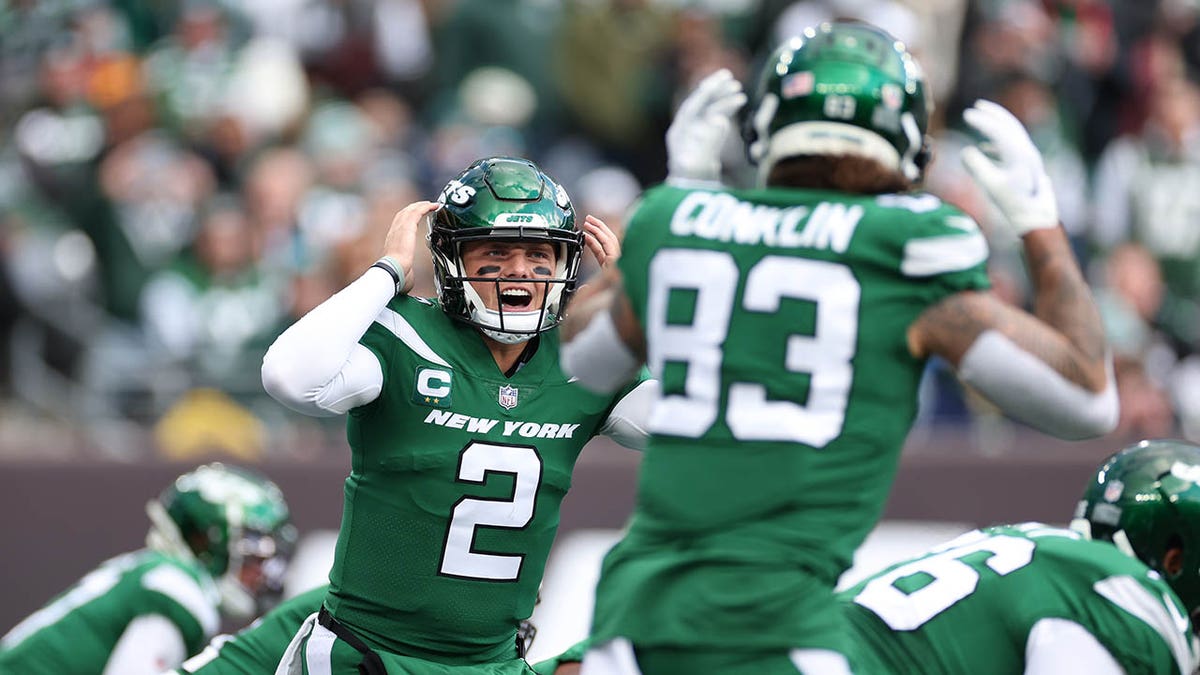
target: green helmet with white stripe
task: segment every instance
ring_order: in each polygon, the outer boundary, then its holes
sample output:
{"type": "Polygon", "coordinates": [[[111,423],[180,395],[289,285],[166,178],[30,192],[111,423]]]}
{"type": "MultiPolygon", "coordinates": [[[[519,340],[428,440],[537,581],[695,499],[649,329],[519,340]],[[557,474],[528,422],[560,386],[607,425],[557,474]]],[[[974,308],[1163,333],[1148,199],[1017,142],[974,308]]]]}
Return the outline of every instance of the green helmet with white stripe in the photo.
{"type": "Polygon", "coordinates": [[[871,159],[915,182],[920,179],[929,156],[926,134],[932,104],[919,66],[902,43],[884,31],[865,23],[837,22],[811,27],[778,48],[764,65],[753,100],[742,129],[750,162],[758,165],[760,177],[766,177],[779,161],[788,157],[853,155],[871,159]]]}
{"type": "Polygon", "coordinates": [[[199,467],[180,476],[146,507],[152,525],[146,541],[149,547],[179,558],[194,560],[215,579],[221,594],[223,612],[236,619],[250,618],[263,610],[282,590],[282,579],[296,536],[282,492],[272,481],[250,470],[214,462],[199,467]]]}
{"type": "Polygon", "coordinates": [[[509,344],[527,341],[537,334],[554,327],[564,318],[567,303],[575,291],[584,235],[577,227],[573,207],[565,190],[531,161],[517,158],[497,157],[477,161],[447,184],[438,200],[443,206],[436,211],[430,223],[429,242],[435,269],[435,282],[443,310],[453,318],[477,327],[492,339],[509,344]],[[538,241],[552,243],[557,249],[555,270],[550,278],[535,281],[546,285],[541,306],[524,311],[506,311],[503,303],[495,309],[488,308],[469,282],[495,284],[510,280],[498,277],[472,276],[462,265],[462,246],[480,240],[498,241],[538,241]]]}
{"type": "Polygon", "coordinates": [[[1090,480],[1078,505],[1071,526],[1094,539],[1112,542],[1123,551],[1137,558],[1163,576],[1193,617],[1200,609],[1200,447],[1183,441],[1171,440],[1145,440],[1126,448],[1110,457],[1090,480]]]}

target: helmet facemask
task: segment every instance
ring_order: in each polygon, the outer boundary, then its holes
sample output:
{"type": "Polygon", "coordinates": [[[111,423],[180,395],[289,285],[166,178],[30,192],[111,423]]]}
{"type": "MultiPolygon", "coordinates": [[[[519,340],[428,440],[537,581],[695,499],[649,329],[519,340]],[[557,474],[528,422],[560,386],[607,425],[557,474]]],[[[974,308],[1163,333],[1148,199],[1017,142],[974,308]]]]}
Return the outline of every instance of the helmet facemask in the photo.
{"type": "Polygon", "coordinates": [[[274,606],[282,598],[284,579],[295,538],[294,527],[289,524],[274,532],[266,532],[254,529],[231,528],[231,538],[229,544],[229,566],[216,582],[221,595],[223,613],[235,620],[244,620],[260,615],[274,606]]]}
{"type": "Polygon", "coordinates": [[[564,190],[527,161],[503,158],[479,161],[447,186],[440,200],[446,205],[436,211],[429,222],[428,242],[433,256],[436,288],[443,308],[451,317],[480,329],[489,338],[505,344],[519,344],[558,325],[575,290],[582,252],[582,233],[574,228],[574,213],[564,190]],[[549,243],[555,251],[554,269],[547,276],[507,277],[482,275],[465,267],[463,249],[476,242],[549,243]],[[519,310],[506,309],[502,288],[516,284],[540,288],[540,303],[535,296],[532,306],[519,310]],[[497,307],[489,309],[477,287],[487,283],[493,287],[497,307]]]}

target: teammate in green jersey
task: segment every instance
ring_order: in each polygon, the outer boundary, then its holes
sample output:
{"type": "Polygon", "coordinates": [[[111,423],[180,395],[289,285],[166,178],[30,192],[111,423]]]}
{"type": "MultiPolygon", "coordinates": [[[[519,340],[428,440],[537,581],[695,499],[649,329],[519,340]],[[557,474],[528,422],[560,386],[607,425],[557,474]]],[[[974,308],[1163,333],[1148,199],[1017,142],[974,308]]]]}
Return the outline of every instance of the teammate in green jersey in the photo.
{"type": "Polygon", "coordinates": [[[108,560],[0,638],[0,673],[63,675],[87,674],[156,675],[198,652],[219,627],[219,613],[243,622],[262,609],[262,595],[278,590],[286,564],[285,556],[295,538],[286,503],[275,484],[253,472],[213,462],[182,475],[146,506],[152,524],[145,549],[108,560]]]}
{"type": "Polygon", "coordinates": [[[1200,599],[1200,447],[1178,441],[1144,441],[1113,455],[1090,481],[1069,531],[1034,523],[978,530],[870,577],[840,595],[846,605],[863,672],[929,674],[1119,675],[1126,673],[1189,675],[1200,665],[1200,651],[1189,616],[1195,617],[1200,599]]]}
{"type": "Polygon", "coordinates": [[[274,671],[292,638],[305,619],[320,608],[323,599],[329,587],[322,585],[286,600],[235,635],[218,635],[198,654],[187,660],[175,671],[175,675],[260,675],[274,671]]]}
{"type": "MultiPolygon", "coordinates": [[[[174,671],[173,675],[255,675],[274,672],[296,632],[308,617],[319,611],[329,589],[328,585],[322,585],[285,601],[235,635],[217,635],[202,652],[191,658],[174,671]]],[[[518,640],[524,640],[527,649],[535,632],[529,622],[523,622],[518,632],[518,640]]],[[[582,659],[583,649],[581,645],[576,650],[565,653],[559,657],[565,664],[576,663],[582,659]]],[[[539,675],[551,660],[533,666],[539,675]]],[[[548,673],[555,673],[554,666],[550,664],[548,673]]]]}
{"type": "Polygon", "coordinates": [[[720,143],[743,94],[730,74],[706,79],[680,108],[667,142],[691,144],[671,168],[675,180],[648,190],[630,220],[609,309],[581,319],[563,353],[563,368],[597,391],[608,391],[644,362],[662,387],[649,419],[651,438],[641,465],[637,505],[627,533],[604,559],[584,673],[848,673],[852,667],[852,646],[832,587],[878,519],[917,408],[917,386],[928,357],[938,355],[954,366],[962,379],[1014,416],[1058,437],[1085,438],[1110,431],[1117,419],[1116,393],[1100,318],[1057,218],[1055,199],[1040,156],[1019,122],[999,105],[980,100],[964,117],[986,140],[989,154],[970,147],[963,160],[1023,242],[1036,298],[1036,316],[1006,304],[988,291],[986,241],[973,219],[915,187],[927,160],[925,133],[929,110],[921,71],[900,42],[866,24],[823,24],[782,46],[766,65],[746,119],[747,152],[758,166],[762,189],[730,190],[716,184],[720,143]]]}
{"type": "Polygon", "coordinates": [[[570,380],[559,368],[557,325],[573,292],[584,242],[605,266],[619,256],[618,240],[603,223],[588,216],[580,228],[566,192],[531,162],[510,157],[478,161],[449,183],[437,202],[417,202],[398,212],[384,241],[384,257],[358,279],[286,330],[269,349],[262,368],[264,386],[279,402],[312,415],[346,414],[352,466],[346,482],[343,518],[323,611],[305,623],[281,663],[279,672],[355,673],[359,667],[433,673],[466,667],[474,672],[528,672],[517,645],[518,624],[531,615],[576,457],[588,439],[606,433],[625,445],[640,446],[653,384],[637,385],[632,376],[612,393],[595,395],[570,380]],[[425,222],[434,259],[438,297],[434,300],[407,296],[418,229],[425,222]]]}

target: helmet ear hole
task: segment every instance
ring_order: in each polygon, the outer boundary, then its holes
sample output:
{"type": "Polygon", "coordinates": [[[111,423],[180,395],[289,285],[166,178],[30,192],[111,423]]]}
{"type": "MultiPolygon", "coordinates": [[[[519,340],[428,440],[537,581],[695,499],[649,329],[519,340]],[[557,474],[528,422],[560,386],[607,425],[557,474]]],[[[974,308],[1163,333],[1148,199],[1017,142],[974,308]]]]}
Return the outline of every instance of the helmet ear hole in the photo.
{"type": "Polygon", "coordinates": [[[1162,555],[1162,571],[1168,576],[1173,578],[1179,576],[1183,569],[1185,557],[1184,547],[1182,539],[1178,534],[1174,534],[1170,538],[1162,555]]]}

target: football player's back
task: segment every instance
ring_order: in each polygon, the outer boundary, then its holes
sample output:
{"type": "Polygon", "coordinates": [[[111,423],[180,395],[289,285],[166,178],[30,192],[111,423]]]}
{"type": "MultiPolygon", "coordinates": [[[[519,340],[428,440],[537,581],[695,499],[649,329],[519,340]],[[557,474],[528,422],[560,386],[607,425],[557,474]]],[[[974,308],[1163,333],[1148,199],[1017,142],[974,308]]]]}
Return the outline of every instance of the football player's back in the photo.
{"type": "MultiPolygon", "coordinates": [[[[854,195],[832,191],[782,188],[730,191],[663,187],[650,191],[630,224],[622,266],[626,291],[647,333],[647,365],[661,374],[663,398],[651,417],[652,441],[641,470],[643,486],[638,526],[742,538],[739,528],[784,527],[784,544],[829,553],[832,546],[846,563],[866,523],[873,522],[895,469],[897,455],[916,411],[916,392],[924,363],[908,354],[905,330],[926,307],[955,291],[986,288],[986,243],[972,219],[929,195],[854,195]]],[[[765,538],[780,544],[780,532],[763,532],[765,538]]]]}

